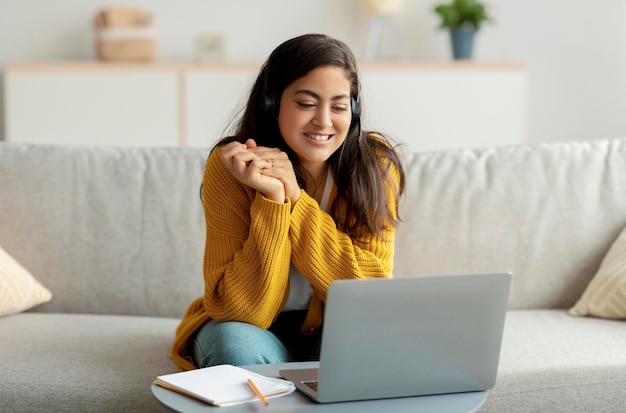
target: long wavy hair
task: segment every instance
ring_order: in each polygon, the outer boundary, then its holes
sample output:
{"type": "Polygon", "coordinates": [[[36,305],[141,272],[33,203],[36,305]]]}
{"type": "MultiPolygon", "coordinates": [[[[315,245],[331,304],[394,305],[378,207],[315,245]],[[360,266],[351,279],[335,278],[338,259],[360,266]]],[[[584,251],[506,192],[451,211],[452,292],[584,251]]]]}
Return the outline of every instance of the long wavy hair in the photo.
{"type": "MultiPolygon", "coordinates": [[[[329,165],[338,189],[336,198],[330,208],[329,212],[337,224],[338,228],[353,238],[362,239],[370,233],[383,238],[384,231],[397,225],[397,200],[404,191],[405,177],[401,163],[395,148],[382,133],[361,131],[360,120],[353,120],[344,143],[329,159],[329,165]],[[391,206],[388,200],[388,193],[391,189],[397,199],[391,206]],[[391,176],[394,170],[398,176],[391,176]]],[[[287,153],[293,165],[300,186],[304,188],[304,177],[308,173],[281,135],[277,120],[280,98],[284,90],[293,82],[319,67],[338,67],[344,70],[351,85],[351,97],[359,101],[360,85],[355,57],[345,43],[323,34],[306,34],[289,40],[278,46],[263,65],[253,85],[246,106],[235,124],[234,135],[224,138],[217,143],[216,147],[235,141],[244,142],[252,136],[259,146],[276,147],[287,153]],[[277,106],[268,112],[265,102],[268,98],[277,106]]]]}

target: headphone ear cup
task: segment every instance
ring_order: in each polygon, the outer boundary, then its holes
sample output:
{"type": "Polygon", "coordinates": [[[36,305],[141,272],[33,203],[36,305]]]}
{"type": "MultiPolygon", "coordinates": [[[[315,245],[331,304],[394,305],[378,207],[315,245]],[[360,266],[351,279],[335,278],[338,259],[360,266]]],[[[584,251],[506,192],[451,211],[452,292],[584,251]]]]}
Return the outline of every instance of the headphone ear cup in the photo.
{"type": "Polygon", "coordinates": [[[351,98],[351,103],[352,121],[354,122],[358,120],[360,120],[361,106],[359,100],[354,98],[351,98]]]}
{"type": "Polygon", "coordinates": [[[278,110],[276,100],[273,96],[269,94],[264,92],[261,97],[261,105],[263,112],[267,115],[273,116],[277,115],[278,110]]]}
{"type": "Polygon", "coordinates": [[[351,127],[355,125],[357,126],[357,141],[360,142],[361,138],[361,133],[362,133],[360,116],[361,114],[361,108],[360,101],[356,98],[351,98],[351,108],[352,116],[351,127]]]}

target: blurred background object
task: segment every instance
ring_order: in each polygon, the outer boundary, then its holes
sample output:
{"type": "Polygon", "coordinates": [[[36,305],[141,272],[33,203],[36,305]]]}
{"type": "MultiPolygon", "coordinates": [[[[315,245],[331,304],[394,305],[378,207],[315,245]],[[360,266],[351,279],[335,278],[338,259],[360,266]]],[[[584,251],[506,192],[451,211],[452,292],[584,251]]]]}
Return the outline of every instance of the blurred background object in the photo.
{"type": "Polygon", "coordinates": [[[477,0],[453,0],[449,3],[443,3],[437,4],[434,8],[435,13],[439,16],[441,20],[439,28],[449,30],[452,49],[453,58],[457,60],[462,59],[471,59],[473,55],[473,50],[475,33],[479,31],[483,23],[493,21],[493,20],[487,13],[486,6],[481,2],[477,0]]]}
{"type": "Polygon", "coordinates": [[[224,39],[222,35],[218,33],[204,33],[196,36],[196,62],[201,63],[220,62],[225,60],[225,50],[224,39]]]}
{"type": "Polygon", "coordinates": [[[96,38],[96,54],[99,60],[120,61],[147,61],[156,59],[156,46],[153,16],[149,13],[133,7],[111,7],[103,9],[96,14],[93,21],[96,38]]]}
{"type": "Polygon", "coordinates": [[[362,0],[361,5],[366,14],[370,15],[365,58],[366,61],[375,61],[379,52],[381,39],[385,28],[389,29],[392,36],[397,60],[406,60],[406,53],[400,29],[397,21],[397,17],[402,12],[404,4],[404,0],[362,0]]]}

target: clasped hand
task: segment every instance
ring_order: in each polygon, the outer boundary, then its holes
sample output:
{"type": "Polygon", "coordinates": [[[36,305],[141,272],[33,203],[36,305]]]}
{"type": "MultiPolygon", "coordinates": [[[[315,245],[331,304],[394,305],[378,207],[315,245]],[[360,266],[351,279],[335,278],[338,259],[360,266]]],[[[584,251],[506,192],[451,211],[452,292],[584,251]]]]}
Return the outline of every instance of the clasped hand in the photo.
{"type": "Polygon", "coordinates": [[[225,166],[238,181],[260,192],[267,198],[277,202],[284,202],[287,197],[295,204],[301,195],[301,190],[297,181],[293,166],[286,153],[277,148],[270,148],[257,145],[253,139],[248,139],[245,144],[238,142],[232,142],[222,147],[221,158],[225,166]]]}

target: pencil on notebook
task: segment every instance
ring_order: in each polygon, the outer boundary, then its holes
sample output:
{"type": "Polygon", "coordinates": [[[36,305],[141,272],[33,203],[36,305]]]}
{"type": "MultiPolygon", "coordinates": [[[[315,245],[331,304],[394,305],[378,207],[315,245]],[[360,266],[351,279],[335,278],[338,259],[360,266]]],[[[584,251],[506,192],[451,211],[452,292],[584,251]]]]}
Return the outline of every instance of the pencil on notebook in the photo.
{"type": "Polygon", "coordinates": [[[248,379],[247,382],[250,387],[253,391],[261,400],[265,405],[268,405],[268,401],[251,379],[248,379]]]}

